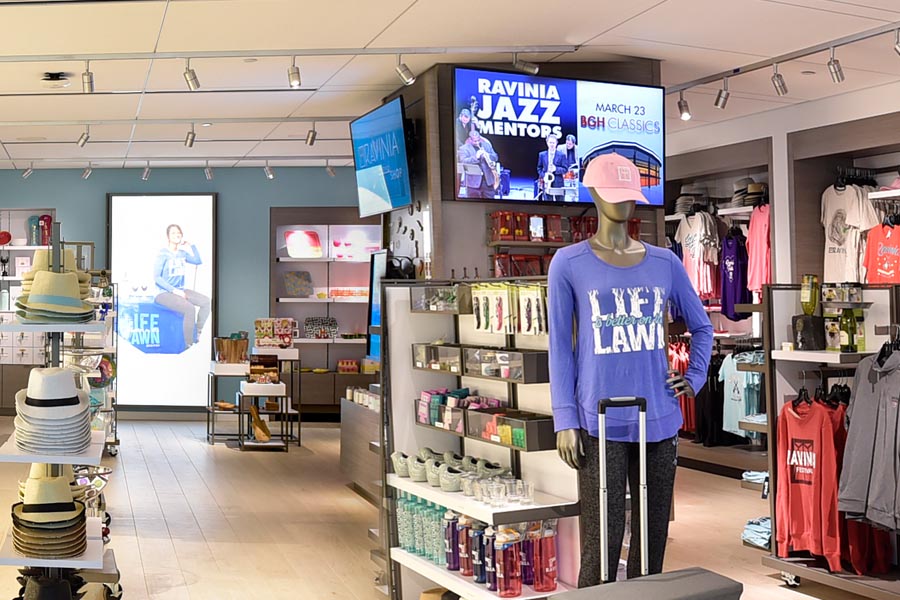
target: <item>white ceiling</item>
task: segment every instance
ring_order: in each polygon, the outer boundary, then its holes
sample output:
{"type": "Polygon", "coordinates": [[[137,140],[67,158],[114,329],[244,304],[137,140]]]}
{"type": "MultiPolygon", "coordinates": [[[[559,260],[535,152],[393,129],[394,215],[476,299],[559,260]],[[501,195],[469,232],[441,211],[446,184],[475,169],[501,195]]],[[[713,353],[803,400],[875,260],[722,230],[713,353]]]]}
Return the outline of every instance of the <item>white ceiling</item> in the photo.
{"type": "MultiPolygon", "coordinates": [[[[311,148],[303,142],[315,119],[358,116],[377,106],[383,97],[398,87],[395,55],[327,55],[329,49],[571,45],[579,47],[574,53],[522,54],[523,59],[539,62],[608,60],[612,57],[633,56],[661,59],[663,84],[673,85],[900,21],[900,0],[633,0],[623,3],[571,0],[563,4],[534,0],[493,0],[472,6],[436,0],[332,0],[325,2],[286,0],[0,1],[0,57],[58,56],[67,60],[39,62],[0,62],[0,168],[24,168],[32,160],[44,168],[85,166],[90,160],[96,167],[167,166],[258,166],[269,157],[273,165],[322,166],[328,156],[334,165],[351,165],[348,120],[315,122],[320,140],[311,148]],[[325,55],[297,57],[303,76],[303,90],[286,90],[286,72],[291,57],[196,58],[191,61],[201,82],[201,92],[188,92],[183,79],[184,60],[168,58],[92,61],[97,94],[81,94],[80,76],[85,64],[70,57],[87,54],[167,53],[223,51],[254,53],[281,49],[316,50],[325,55]],[[197,143],[188,149],[182,143],[189,124],[125,123],[91,126],[91,141],[82,149],[74,143],[84,128],[73,121],[146,120],[196,120],[197,143]],[[72,84],[67,90],[48,91],[38,82],[45,71],[70,72],[72,84]],[[201,122],[235,118],[260,122],[218,123],[202,128],[201,122]]],[[[687,90],[694,118],[686,123],[677,118],[674,95],[667,98],[669,132],[900,80],[900,59],[892,50],[892,33],[838,50],[847,81],[833,85],[826,70],[827,52],[780,66],[791,94],[777,97],[765,70],[730,79],[731,98],[726,112],[712,108],[717,83],[687,90]]],[[[402,60],[419,73],[440,62],[504,62],[510,55],[455,53],[447,54],[405,54],[402,60]]]]}

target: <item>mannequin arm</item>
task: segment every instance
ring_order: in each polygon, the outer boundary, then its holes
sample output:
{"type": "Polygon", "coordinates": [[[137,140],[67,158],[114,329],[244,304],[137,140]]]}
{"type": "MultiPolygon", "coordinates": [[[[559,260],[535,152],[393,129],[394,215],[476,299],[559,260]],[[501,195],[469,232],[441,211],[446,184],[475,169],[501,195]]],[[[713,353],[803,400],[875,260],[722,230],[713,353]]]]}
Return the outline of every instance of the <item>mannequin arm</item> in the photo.
{"type": "Polygon", "coordinates": [[[557,448],[558,454],[563,461],[573,469],[579,469],[581,465],[581,459],[584,455],[583,446],[577,429],[566,429],[557,432],[557,448]]]}
{"type": "Polygon", "coordinates": [[[695,393],[691,385],[684,377],[681,373],[675,370],[668,370],[668,378],[666,382],[667,386],[673,391],[676,398],[683,396],[694,397],[695,393]]]}

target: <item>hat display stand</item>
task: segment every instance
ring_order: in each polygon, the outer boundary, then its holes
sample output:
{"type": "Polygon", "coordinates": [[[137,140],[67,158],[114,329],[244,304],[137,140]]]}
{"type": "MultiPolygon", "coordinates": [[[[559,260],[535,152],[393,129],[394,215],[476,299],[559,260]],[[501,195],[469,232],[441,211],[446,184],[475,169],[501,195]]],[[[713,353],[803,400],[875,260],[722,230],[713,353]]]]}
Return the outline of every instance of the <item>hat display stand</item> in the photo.
{"type": "MultiPolygon", "coordinates": [[[[27,556],[16,549],[16,537],[21,543],[23,534],[14,534],[15,527],[11,527],[0,545],[0,566],[23,567],[19,581],[21,588],[19,598],[51,597],[55,598],[82,597],[91,594],[95,597],[121,597],[121,588],[113,552],[104,548],[109,520],[99,491],[84,499],[86,549],[79,555],[63,559],[27,556]],[[107,586],[109,591],[97,589],[97,585],[107,586]]],[[[64,453],[65,443],[59,443],[60,452],[33,453],[22,449],[17,443],[15,432],[0,448],[0,463],[42,463],[43,469],[35,465],[31,471],[41,479],[86,474],[89,480],[101,470],[108,476],[109,470],[100,466],[107,439],[107,431],[105,426],[103,431],[91,431],[89,447],[76,454],[64,453]]],[[[39,332],[48,335],[47,366],[58,367],[62,366],[62,354],[65,333],[105,333],[109,323],[92,321],[84,323],[0,323],[0,331],[17,332],[39,332]]],[[[25,506],[18,506],[18,525],[25,523],[37,527],[33,534],[46,542],[48,548],[60,548],[75,534],[63,534],[57,538],[43,531],[54,531],[54,523],[42,524],[26,517],[28,513],[28,490],[33,488],[25,486],[25,506]]],[[[59,272],[61,263],[60,223],[53,221],[49,257],[50,271],[59,272]]],[[[41,505],[41,486],[36,486],[31,502],[41,505]]],[[[54,487],[58,491],[59,485],[47,483],[46,488],[54,487]]],[[[35,396],[48,399],[62,396],[35,396]]],[[[46,447],[57,447],[50,443],[46,447]]]]}

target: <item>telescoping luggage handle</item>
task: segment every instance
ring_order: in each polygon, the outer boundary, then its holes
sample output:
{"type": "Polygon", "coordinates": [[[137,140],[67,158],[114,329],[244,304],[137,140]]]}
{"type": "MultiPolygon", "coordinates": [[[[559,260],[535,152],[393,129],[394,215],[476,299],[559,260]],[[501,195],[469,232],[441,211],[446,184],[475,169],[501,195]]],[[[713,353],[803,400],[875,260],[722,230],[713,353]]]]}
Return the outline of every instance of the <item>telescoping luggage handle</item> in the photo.
{"type": "MultiPolygon", "coordinates": [[[[648,563],[647,468],[647,440],[646,417],[647,402],[644,397],[616,397],[598,400],[599,479],[600,499],[601,566],[601,582],[609,581],[608,516],[608,494],[606,454],[606,411],[610,408],[620,408],[637,407],[639,411],[639,483],[641,575],[646,576],[649,571],[648,563]]],[[[632,514],[632,524],[636,515],[632,514]]]]}

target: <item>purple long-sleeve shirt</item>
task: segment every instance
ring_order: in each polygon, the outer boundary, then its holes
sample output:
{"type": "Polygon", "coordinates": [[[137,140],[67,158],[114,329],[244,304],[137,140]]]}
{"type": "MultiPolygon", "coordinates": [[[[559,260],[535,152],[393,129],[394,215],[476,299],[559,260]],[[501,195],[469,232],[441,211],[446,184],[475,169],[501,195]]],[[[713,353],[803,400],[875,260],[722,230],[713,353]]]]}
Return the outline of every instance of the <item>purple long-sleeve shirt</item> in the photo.
{"type": "MultiPolygon", "coordinates": [[[[713,341],[712,325],[682,265],[671,251],[647,245],[645,258],[633,267],[619,267],[608,264],[594,254],[587,240],[559,250],[553,258],[549,272],[549,347],[551,398],[555,430],[586,429],[593,437],[598,435],[597,404],[599,399],[624,396],[639,396],[647,399],[647,441],[659,441],[675,436],[682,423],[679,402],[666,384],[668,365],[665,331],[666,303],[671,301],[678,306],[692,335],[689,367],[685,377],[697,393],[705,383],[713,341]],[[572,337],[573,317],[576,335],[572,337]]],[[[615,441],[638,441],[637,408],[618,408],[607,411],[607,439],[615,441]]]]}

